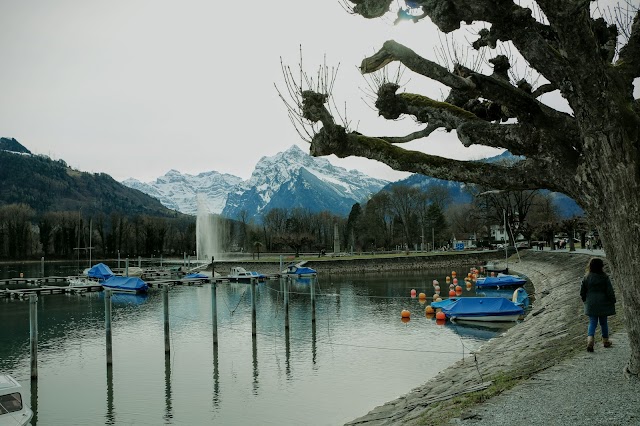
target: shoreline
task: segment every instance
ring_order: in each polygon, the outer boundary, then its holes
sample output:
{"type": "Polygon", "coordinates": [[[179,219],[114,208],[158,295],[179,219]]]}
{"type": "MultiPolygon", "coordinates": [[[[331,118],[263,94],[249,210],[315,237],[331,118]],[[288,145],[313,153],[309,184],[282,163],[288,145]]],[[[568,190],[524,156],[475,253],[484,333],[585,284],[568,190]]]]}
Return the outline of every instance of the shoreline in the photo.
{"type": "MultiPolygon", "coordinates": [[[[570,252],[543,252],[529,251],[522,254],[520,262],[509,262],[513,271],[528,276],[535,288],[533,307],[523,321],[500,336],[490,340],[474,353],[458,361],[419,387],[396,399],[373,409],[368,413],[347,423],[350,425],[445,424],[455,418],[464,419],[468,411],[484,401],[505,391],[583,350],[586,339],[586,321],[583,315],[583,306],[578,292],[586,263],[593,254],[570,252]]],[[[621,328],[619,315],[612,318],[610,326],[614,333],[621,328]]]]}

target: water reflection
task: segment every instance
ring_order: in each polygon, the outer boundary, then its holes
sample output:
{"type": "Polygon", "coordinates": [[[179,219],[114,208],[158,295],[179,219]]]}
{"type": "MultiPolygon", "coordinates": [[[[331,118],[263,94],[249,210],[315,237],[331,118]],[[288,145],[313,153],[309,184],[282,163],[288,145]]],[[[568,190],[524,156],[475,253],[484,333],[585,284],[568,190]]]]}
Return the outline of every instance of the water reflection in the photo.
{"type": "Polygon", "coordinates": [[[165,353],[164,362],[165,393],[165,412],[163,417],[165,422],[169,423],[173,417],[172,410],[172,399],[171,376],[171,353],[165,353]]]}
{"type": "Polygon", "coordinates": [[[105,417],[105,424],[110,425],[115,425],[114,399],[113,376],[113,368],[111,365],[107,365],[106,371],[107,385],[107,411],[105,417]]]}
{"type": "MultiPolygon", "coordinates": [[[[271,422],[281,424],[341,424],[423,383],[483,341],[502,332],[448,323],[442,328],[424,316],[424,305],[409,296],[411,288],[431,296],[433,278],[442,279],[442,271],[411,275],[393,274],[321,277],[316,286],[316,321],[313,320],[309,285],[272,281],[258,286],[257,331],[250,349],[247,340],[252,333],[251,304],[246,284],[222,284],[218,286],[218,345],[213,345],[211,287],[174,286],[170,296],[171,357],[163,357],[163,314],[162,293],[153,288],[147,297],[114,294],[112,299],[114,360],[118,373],[118,396],[115,400],[113,368],[106,370],[106,388],[93,384],[105,382],[104,300],[101,294],[88,294],[84,297],[61,295],[43,296],[39,309],[41,370],[40,401],[36,382],[31,389],[31,403],[38,418],[52,424],[78,423],[87,419],[102,419],[107,424],[243,424],[271,422]],[[400,320],[400,311],[410,309],[412,320],[404,325],[400,320]],[[247,406],[268,407],[260,410],[246,410],[247,406]],[[425,351],[425,340],[436,350],[425,351]],[[285,352],[285,370],[280,367],[285,352]],[[291,411],[292,406],[305,408],[291,411]]],[[[0,370],[28,378],[28,303],[16,300],[1,300],[0,322],[5,327],[0,335],[0,370]]]]}

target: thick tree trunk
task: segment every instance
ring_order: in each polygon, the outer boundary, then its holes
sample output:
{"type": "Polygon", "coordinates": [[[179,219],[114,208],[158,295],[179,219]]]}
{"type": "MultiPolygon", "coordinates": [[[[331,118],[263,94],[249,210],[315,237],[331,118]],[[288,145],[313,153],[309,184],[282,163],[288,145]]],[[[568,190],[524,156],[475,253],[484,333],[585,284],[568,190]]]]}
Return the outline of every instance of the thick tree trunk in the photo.
{"type": "Polygon", "coordinates": [[[621,292],[617,298],[621,302],[626,328],[630,338],[631,352],[629,363],[626,368],[626,374],[638,376],[640,372],[640,221],[640,198],[639,194],[640,182],[638,158],[631,153],[635,144],[620,131],[614,131],[615,135],[599,135],[606,142],[601,144],[602,148],[590,169],[592,188],[591,199],[587,206],[588,213],[594,217],[599,225],[600,234],[612,272],[612,276],[621,292]]]}

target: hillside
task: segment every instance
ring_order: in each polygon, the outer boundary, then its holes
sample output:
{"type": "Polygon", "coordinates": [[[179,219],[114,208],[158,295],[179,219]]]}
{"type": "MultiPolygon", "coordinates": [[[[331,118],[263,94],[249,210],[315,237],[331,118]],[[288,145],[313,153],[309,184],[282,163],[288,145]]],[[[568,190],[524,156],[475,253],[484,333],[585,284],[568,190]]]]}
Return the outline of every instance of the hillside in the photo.
{"type": "MultiPolygon", "coordinates": [[[[47,157],[29,154],[28,150],[18,153],[5,146],[0,152],[0,206],[15,203],[23,203],[29,205],[38,213],[53,211],[81,211],[86,214],[102,213],[108,215],[116,211],[127,216],[141,214],[165,217],[174,217],[181,214],[166,208],[157,200],[141,192],[122,185],[105,173],[94,174],[78,171],[68,167],[63,160],[54,161],[47,157]]],[[[4,138],[3,141],[11,141],[4,138]]]]}

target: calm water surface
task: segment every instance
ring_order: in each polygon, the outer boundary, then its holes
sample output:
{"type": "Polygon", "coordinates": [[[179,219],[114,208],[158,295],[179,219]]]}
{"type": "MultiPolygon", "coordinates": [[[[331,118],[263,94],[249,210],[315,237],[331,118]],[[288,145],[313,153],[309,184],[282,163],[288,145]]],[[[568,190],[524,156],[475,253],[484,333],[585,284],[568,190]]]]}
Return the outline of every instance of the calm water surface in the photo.
{"type": "MultiPolygon", "coordinates": [[[[31,385],[29,378],[29,309],[27,301],[0,299],[0,372],[12,374],[26,389],[26,399],[36,413],[32,425],[81,425],[96,424],[137,425],[256,424],[327,425],[343,424],[420,385],[488,339],[506,330],[437,324],[424,316],[424,305],[409,296],[411,289],[433,295],[432,279],[438,279],[445,293],[444,278],[451,270],[437,270],[416,274],[337,276],[318,276],[316,291],[316,323],[312,325],[309,284],[299,283],[291,285],[289,333],[285,329],[282,283],[274,280],[257,286],[257,339],[252,339],[250,293],[246,284],[218,284],[218,319],[219,343],[216,351],[212,346],[211,285],[175,287],[170,290],[171,353],[165,357],[162,294],[153,288],[148,296],[114,295],[112,311],[113,368],[106,367],[103,293],[72,295],[42,295],[39,300],[38,386],[31,385]],[[403,308],[412,311],[411,321],[405,324],[399,320],[403,308]]],[[[17,276],[16,271],[30,267],[1,265],[0,277],[17,276]]],[[[60,266],[47,266],[46,274],[64,274],[60,266]]],[[[24,276],[39,276],[40,264],[24,276]]],[[[473,265],[462,265],[453,270],[465,272],[473,265]]]]}

